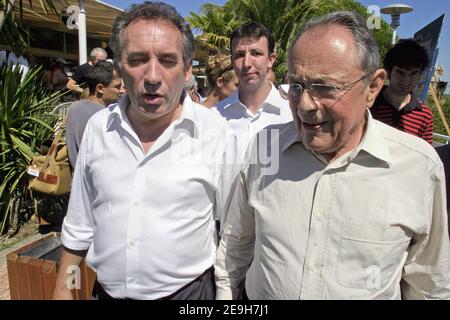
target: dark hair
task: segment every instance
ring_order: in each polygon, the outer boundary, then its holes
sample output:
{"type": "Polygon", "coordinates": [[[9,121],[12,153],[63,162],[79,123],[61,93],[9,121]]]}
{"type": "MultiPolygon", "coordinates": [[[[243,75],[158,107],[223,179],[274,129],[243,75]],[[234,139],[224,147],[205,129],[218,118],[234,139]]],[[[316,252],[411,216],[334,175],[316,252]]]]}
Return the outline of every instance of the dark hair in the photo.
{"type": "Polygon", "coordinates": [[[420,67],[422,72],[429,64],[429,60],[427,50],[413,39],[405,39],[399,40],[399,42],[387,52],[385,57],[383,61],[384,67],[390,74],[394,66],[402,68],[409,68],[420,67]]]}
{"type": "Polygon", "coordinates": [[[232,45],[233,39],[238,38],[250,38],[259,39],[262,37],[266,37],[268,41],[268,50],[270,54],[274,52],[275,45],[275,41],[272,34],[266,27],[259,23],[255,22],[248,22],[243,24],[236,29],[231,33],[230,40],[231,52],[232,50],[232,45]]]}
{"type": "MultiPolygon", "coordinates": [[[[292,49],[295,45],[296,41],[306,32],[315,28],[325,26],[339,25],[345,27],[353,36],[356,45],[358,57],[360,61],[360,65],[363,72],[368,75],[372,74],[378,69],[380,60],[378,45],[372,33],[368,28],[365,19],[357,13],[349,11],[336,11],[321,17],[313,18],[306,22],[300,33],[296,37],[289,50],[289,58],[292,53],[292,49]]],[[[367,84],[367,78],[363,81],[367,84]]]]}
{"type": "Polygon", "coordinates": [[[95,89],[98,84],[103,84],[101,85],[107,86],[113,81],[114,77],[114,66],[112,62],[106,61],[100,61],[92,67],[88,74],[87,81],[88,86],[89,90],[89,94],[91,95],[95,94],[95,89]]]}
{"type": "Polygon", "coordinates": [[[122,13],[116,18],[113,24],[110,46],[114,54],[114,62],[120,65],[120,63],[122,52],[126,44],[122,35],[124,31],[131,22],[141,20],[165,20],[171,22],[181,33],[183,40],[183,59],[185,70],[186,70],[191,62],[194,52],[194,38],[191,30],[189,26],[176,10],[173,6],[160,2],[155,2],[145,1],[144,3],[139,5],[133,4],[130,10],[122,13]]]}

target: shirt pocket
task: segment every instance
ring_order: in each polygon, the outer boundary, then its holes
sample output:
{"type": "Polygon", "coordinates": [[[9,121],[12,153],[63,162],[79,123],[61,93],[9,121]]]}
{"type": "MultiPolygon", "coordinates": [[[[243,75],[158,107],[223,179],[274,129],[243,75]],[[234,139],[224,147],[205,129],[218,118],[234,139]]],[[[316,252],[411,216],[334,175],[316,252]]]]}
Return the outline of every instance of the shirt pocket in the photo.
{"type": "Polygon", "coordinates": [[[376,290],[386,286],[391,281],[396,271],[400,268],[396,273],[401,273],[402,265],[410,239],[400,226],[383,225],[376,223],[364,223],[353,221],[346,221],[343,228],[337,265],[337,280],[340,285],[351,288],[371,290],[376,290]]]}

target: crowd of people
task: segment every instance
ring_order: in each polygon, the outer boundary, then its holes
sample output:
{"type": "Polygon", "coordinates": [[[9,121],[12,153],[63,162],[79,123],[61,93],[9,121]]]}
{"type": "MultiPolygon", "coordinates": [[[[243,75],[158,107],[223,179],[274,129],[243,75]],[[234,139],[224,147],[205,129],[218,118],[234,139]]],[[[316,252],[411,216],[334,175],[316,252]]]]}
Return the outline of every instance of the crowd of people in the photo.
{"type": "MultiPolygon", "coordinates": [[[[206,72],[209,93],[204,98],[198,94],[198,85],[192,71],[194,37],[188,25],[174,7],[160,2],[146,2],[121,13],[114,22],[110,43],[114,61],[107,61],[107,52],[101,48],[92,49],[89,62],[80,66],[69,80],[64,70],[68,62],[59,57],[47,77],[51,90],[71,90],[79,99],[69,108],[66,135],[73,178],[69,206],[62,227],[63,248],[54,295],[54,299],[74,299],[68,281],[72,265],[79,265],[84,257],[97,276],[95,295],[98,299],[399,299],[450,299],[450,258],[446,182],[443,162],[432,145],[433,120],[430,108],[416,98],[412,92],[421,74],[429,63],[426,50],[412,39],[400,40],[387,54],[381,68],[378,46],[364,19],[355,12],[339,11],[309,20],[292,43],[288,55],[288,72],[278,87],[273,67],[276,60],[275,43],[272,32],[260,23],[248,22],[237,27],[230,35],[230,55],[220,54],[209,57],[206,72]]],[[[444,158],[450,156],[446,149],[438,153],[444,158]]]]}

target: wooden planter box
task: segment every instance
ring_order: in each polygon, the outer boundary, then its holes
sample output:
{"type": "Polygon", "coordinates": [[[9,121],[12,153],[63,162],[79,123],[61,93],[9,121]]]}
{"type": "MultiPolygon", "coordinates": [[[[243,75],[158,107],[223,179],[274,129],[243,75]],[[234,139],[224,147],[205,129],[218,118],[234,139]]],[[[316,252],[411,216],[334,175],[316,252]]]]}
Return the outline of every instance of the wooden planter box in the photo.
{"type": "MultiPolygon", "coordinates": [[[[53,293],[55,287],[58,264],[61,255],[62,247],[59,233],[51,233],[45,237],[25,246],[7,255],[7,266],[11,300],[48,300],[52,299],[53,293]]],[[[81,289],[73,289],[73,295],[76,300],[90,300],[92,296],[92,292],[96,277],[95,272],[88,268],[84,260],[80,265],[81,277],[81,289]]]]}

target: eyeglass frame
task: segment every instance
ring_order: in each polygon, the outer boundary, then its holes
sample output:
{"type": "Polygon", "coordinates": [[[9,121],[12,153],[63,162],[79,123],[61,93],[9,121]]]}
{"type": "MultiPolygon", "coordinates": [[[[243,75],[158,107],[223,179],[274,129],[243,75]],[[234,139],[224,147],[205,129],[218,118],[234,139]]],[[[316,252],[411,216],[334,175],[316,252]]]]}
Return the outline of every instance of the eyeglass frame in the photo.
{"type": "Polygon", "coordinates": [[[338,87],[338,86],[331,84],[311,83],[304,87],[301,83],[297,82],[286,84],[281,84],[278,89],[282,98],[289,100],[289,93],[293,85],[296,85],[296,87],[300,87],[300,93],[295,95],[298,97],[301,97],[305,89],[308,90],[312,97],[318,100],[325,99],[325,97],[321,97],[313,94],[314,90],[312,90],[312,86],[318,86],[334,88],[334,91],[338,94],[344,92],[343,95],[334,97],[331,99],[336,101],[340,99],[346,93],[350,91],[358,82],[368,77],[370,74],[364,74],[363,76],[356,80],[352,82],[338,87]],[[288,90],[283,89],[283,86],[287,86],[288,90]]]}

